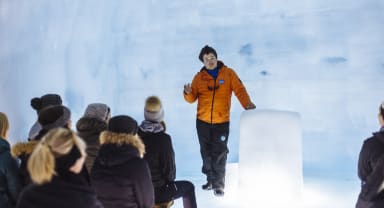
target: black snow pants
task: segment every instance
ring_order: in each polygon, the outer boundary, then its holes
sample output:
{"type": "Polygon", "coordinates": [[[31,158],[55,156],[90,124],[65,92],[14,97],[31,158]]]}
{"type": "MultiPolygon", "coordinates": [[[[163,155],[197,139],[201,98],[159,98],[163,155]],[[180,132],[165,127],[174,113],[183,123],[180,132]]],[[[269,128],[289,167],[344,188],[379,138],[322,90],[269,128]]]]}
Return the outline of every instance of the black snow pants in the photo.
{"type": "Polygon", "coordinates": [[[229,133],[229,122],[218,124],[213,124],[207,123],[197,119],[196,124],[197,132],[199,140],[200,146],[200,151],[203,163],[202,171],[207,177],[207,181],[212,183],[214,189],[220,188],[224,190],[225,184],[225,170],[227,158],[228,150],[227,146],[229,133]]]}
{"type": "Polygon", "coordinates": [[[174,181],[166,184],[160,187],[157,187],[154,189],[155,193],[155,203],[159,203],[166,202],[172,200],[179,199],[177,198],[182,198],[183,202],[183,207],[186,208],[197,208],[196,198],[194,189],[194,185],[191,182],[187,181],[174,181]]]}

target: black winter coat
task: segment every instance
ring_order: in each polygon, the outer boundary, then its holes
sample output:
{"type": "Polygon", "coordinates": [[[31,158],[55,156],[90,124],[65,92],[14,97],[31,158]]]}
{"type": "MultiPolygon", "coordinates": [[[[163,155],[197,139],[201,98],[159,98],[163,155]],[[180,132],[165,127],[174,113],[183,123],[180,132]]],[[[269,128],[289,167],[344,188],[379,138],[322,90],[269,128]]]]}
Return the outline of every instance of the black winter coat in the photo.
{"type": "Polygon", "coordinates": [[[359,208],[369,208],[374,205],[375,200],[377,204],[384,199],[384,193],[382,190],[379,194],[379,188],[384,180],[384,161],[384,131],[379,131],[381,132],[374,133],[373,136],[364,141],[360,152],[358,166],[358,175],[362,182],[362,186],[361,190],[356,207],[359,208]]]}
{"type": "Polygon", "coordinates": [[[72,176],[61,177],[55,176],[52,181],[41,185],[32,184],[28,185],[25,189],[21,194],[20,199],[18,203],[17,208],[83,208],[102,208],[103,206],[97,198],[95,193],[92,189],[88,184],[81,174],[78,175],[72,174],[72,176]]]}
{"type": "MultiPolygon", "coordinates": [[[[39,142],[38,140],[34,140],[24,143],[19,143],[15,144],[12,148],[12,155],[20,160],[20,165],[18,170],[18,174],[21,182],[22,189],[26,187],[30,184],[32,184],[32,181],[29,173],[27,169],[27,166],[28,160],[33,151],[39,142]]],[[[81,175],[83,175],[83,177],[87,179],[88,184],[90,184],[90,180],[89,176],[88,171],[85,167],[81,171],[81,175]]]]}
{"type": "Polygon", "coordinates": [[[136,147],[129,144],[117,145],[119,144],[102,144],[93,166],[91,173],[91,180],[93,185],[100,200],[106,208],[152,208],[154,201],[154,195],[149,168],[145,160],[139,157],[139,153],[136,147]]]}
{"type": "Polygon", "coordinates": [[[175,160],[175,156],[172,144],[171,138],[168,134],[163,131],[156,133],[149,132],[145,132],[139,129],[139,135],[144,143],[145,145],[146,153],[143,158],[147,161],[151,171],[152,181],[154,187],[160,187],[170,182],[175,180],[176,171],[175,160]]]}
{"type": "Polygon", "coordinates": [[[0,208],[13,208],[16,204],[21,187],[20,181],[18,173],[18,165],[16,160],[11,156],[10,151],[10,146],[8,142],[4,139],[0,138],[0,208]]]}
{"type": "Polygon", "coordinates": [[[95,159],[98,154],[98,153],[100,146],[99,140],[99,136],[102,131],[106,130],[107,126],[107,123],[98,119],[94,118],[89,118],[83,117],[77,122],[76,126],[78,134],[85,142],[87,146],[86,149],[87,156],[86,159],[85,164],[88,170],[89,171],[90,171],[93,165],[95,159]]]}

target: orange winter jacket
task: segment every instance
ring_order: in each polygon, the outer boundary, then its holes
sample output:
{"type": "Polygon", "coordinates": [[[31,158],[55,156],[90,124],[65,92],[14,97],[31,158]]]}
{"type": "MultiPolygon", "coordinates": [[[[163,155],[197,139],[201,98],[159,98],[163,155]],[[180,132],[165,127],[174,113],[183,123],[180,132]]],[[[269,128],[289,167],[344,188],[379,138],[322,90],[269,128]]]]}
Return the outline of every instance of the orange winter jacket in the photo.
{"type": "Polygon", "coordinates": [[[208,123],[216,124],[229,122],[230,118],[231,97],[233,91],[244,109],[251,101],[246,89],[233,69],[229,68],[220,61],[218,62],[219,70],[216,80],[210,75],[204,67],[195,75],[191,84],[192,92],[188,94],[184,93],[184,97],[187,102],[192,103],[198,99],[197,108],[197,119],[201,120],[208,123]]]}

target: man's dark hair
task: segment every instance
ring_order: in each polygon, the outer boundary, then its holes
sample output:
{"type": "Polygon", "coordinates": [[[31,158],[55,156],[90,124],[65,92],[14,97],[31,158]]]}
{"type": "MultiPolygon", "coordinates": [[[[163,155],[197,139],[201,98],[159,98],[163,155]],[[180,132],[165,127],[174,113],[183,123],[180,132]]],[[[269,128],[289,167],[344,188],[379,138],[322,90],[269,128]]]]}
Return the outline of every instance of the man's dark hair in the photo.
{"type": "Polygon", "coordinates": [[[201,50],[199,56],[200,61],[203,62],[203,56],[206,54],[213,53],[217,60],[217,54],[215,50],[216,49],[214,49],[211,47],[207,45],[205,45],[201,50]]]}
{"type": "Polygon", "coordinates": [[[384,101],[380,106],[380,113],[383,119],[384,119],[384,101]]]}

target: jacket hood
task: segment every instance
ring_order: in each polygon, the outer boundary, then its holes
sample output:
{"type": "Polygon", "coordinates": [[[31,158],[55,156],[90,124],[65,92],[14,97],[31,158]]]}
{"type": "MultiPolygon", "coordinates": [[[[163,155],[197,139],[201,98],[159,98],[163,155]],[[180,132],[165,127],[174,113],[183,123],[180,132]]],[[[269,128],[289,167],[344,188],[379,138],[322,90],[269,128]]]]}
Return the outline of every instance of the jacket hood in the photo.
{"type": "Polygon", "coordinates": [[[0,153],[8,151],[10,151],[10,144],[5,139],[1,138],[0,139],[0,153]]]}
{"type": "Polygon", "coordinates": [[[383,144],[384,144],[384,131],[381,131],[373,133],[374,136],[383,144]]]}
{"type": "Polygon", "coordinates": [[[76,124],[76,128],[80,137],[86,137],[93,134],[97,134],[107,129],[107,123],[98,119],[94,118],[82,117],[84,118],[79,119],[79,120],[76,124]]]}
{"type": "Polygon", "coordinates": [[[11,150],[11,154],[15,157],[19,157],[19,156],[24,154],[29,155],[31,154],[38,143],[39,141],[34,140],[32,141],[31,141],[23,143],[18,143],[13,146],[11,150]]]}
{"type": "Polygon", "coordinates": [[[138,155],[142,158],[145,152],[145,148],[144,144],[138,135],[136,133],[135,135],[122,133],[116,133],[108,131],[103,131],[100,135],[100,144],[102,145],[109,144],[113,144],[117,146],[127,145],[131,145],[133,147],[138,150],[138,155]]]}
{"type": "Polygon", "coordinates": [[[122,164],[134,158],[140,158],[139,154],[138,149],[131,145],[127,144],[118,145],[116,144],[103,144],[100,149],[96,160],[100,165],[109,167],[122,164]]]}

